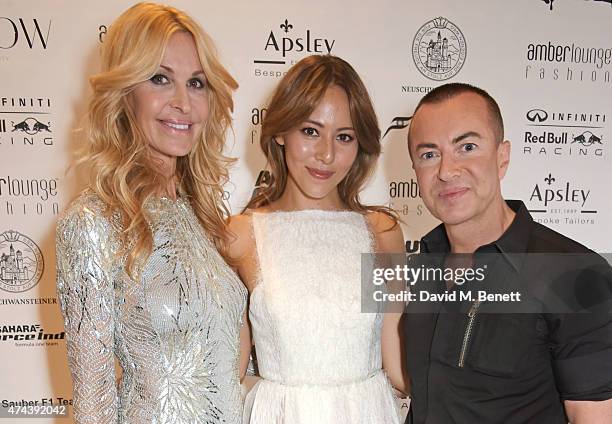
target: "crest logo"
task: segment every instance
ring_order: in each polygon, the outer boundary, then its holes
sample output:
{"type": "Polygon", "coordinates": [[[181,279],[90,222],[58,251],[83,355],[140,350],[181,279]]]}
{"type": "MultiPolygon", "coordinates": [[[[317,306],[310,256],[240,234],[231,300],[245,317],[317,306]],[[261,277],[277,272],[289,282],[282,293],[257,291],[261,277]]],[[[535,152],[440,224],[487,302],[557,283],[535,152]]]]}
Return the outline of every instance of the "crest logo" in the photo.
{"type": "Polygon", "coordinates": [[[14,230],[10,230],[0,234],[0,289],[8,292],[17,293],[24,292],[31,289],[38,284],[43,273],[44,267],[44,261],[42,253],[39,247],[28,237],[14,230]]]}
{"type": "Polygon", "coordinates": [[[467,50],[465,38],[459,28],[446,18],[438,17],[424,24],[419,30],[415,36],[412,47],[412,53],[415,64],[421,73],[427,78],[438,81],[448,80],[457,74],[465,63],[467,50]]]}

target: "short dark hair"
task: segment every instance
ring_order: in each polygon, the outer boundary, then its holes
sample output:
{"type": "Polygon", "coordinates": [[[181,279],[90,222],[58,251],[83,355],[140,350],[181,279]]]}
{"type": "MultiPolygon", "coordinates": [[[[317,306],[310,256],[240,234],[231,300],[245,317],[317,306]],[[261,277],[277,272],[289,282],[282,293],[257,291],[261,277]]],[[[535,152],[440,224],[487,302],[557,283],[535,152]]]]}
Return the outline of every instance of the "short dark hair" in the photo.
{"type": "Polygon", "coordinates": [[[490,115],[491,121],[494,127],[494,131],[497,138],[497,142],[503,141],[504,137],[504,127],[503,120],[498,103],[484,90],[478,87],[469,84],[456,82],[442,85],[435,88],[426,94],[419,102],[413,114],[415,116],[420,107],[426,104],[434,104],[449,100],[461,94],[468,93],[472,93],[481,97],[485,102],[490,115]]]}

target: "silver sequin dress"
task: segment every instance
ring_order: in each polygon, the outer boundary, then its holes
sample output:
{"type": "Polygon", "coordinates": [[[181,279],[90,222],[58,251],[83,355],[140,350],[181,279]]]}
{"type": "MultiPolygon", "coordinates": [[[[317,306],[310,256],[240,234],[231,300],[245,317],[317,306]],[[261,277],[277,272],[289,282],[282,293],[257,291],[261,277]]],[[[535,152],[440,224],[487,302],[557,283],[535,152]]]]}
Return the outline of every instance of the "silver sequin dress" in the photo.
{"type": "Polygon", "coordinates": [[[226,264],[204,232],[187,200],[154,199],[147,202],[145,208],[153,234],[153,251],[144,267],[139,281],[135,282],[126,275],[124,259],[117,257],[119,246],[119,222],[117,218],[108,219],[103,216],[104,204],[94,193],[86,192],[73,202],[57,226],[57,287],[67,335],[68,358],[73,380],[74,415],[77,423],[174,423],[236,424],[240,422],[242,411],[238,366],[239,354],[239,333],[246,304],[246,290],[235,274],[226,264]],[[116,384],[115,356],[122,370],[120,382],[116,384]]]}

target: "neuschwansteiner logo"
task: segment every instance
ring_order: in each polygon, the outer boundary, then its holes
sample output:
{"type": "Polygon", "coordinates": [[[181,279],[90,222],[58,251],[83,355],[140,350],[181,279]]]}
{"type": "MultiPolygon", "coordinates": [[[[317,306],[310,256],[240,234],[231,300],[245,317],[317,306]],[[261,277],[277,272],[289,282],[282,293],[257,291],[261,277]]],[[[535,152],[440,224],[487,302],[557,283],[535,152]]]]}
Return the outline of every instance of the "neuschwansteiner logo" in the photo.
{"type": "Polygon", "coordinates": [[[39,283],[44,269],[44,263],[43,256],[39,247],[28,237],[14,230],[9,230],[0,234],[0,289],[14,293],[27,291],[39,283]]]}
{"type": "Polygon", "coordinates": [[[421,73],[429,79],[440,81],[449,79],[456,75],[461,69],[466,59],[467,48],[465,39],[459,28],[447,19],[442,17],[438,17],[424,24],[415,35],[412,47],[412,53],[415,64],[421,73]]]}

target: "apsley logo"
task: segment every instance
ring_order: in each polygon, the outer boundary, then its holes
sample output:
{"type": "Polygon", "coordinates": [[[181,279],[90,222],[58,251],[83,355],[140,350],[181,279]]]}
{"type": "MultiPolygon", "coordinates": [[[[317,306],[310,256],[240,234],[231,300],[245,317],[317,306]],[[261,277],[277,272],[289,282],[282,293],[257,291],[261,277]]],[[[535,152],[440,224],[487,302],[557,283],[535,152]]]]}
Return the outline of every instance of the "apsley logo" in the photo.
{"type": "Polygon", "coordinates": [[[44,261],[42,253],[40,249],[33,240],[21,233],[13,230],[9,230],[0,234],[0,289],[8,292],[17,293],[29,290],[38,284],[43,273],[44,267],[44,261]]]}
{"type": "MultiPolygon", "coordinates": [[[[295,57],[295,53],[304,54],[331,54],[337,40],[324,37],[317,34],[309,28],[301,28],[296,24],[290,22],[287,17],[278,25],[277,29],[271,29],[262,44],[263,50],[261,56],[254,59],[254,64],[259,65],[278,65],[293,64],[302,57],[295,57]]],[[[282,76],[286,71],[255,68],[255,76],[266,76],[278,78],[282,76]]]]}
{"type": "Polygon", "coordinates": [[[545,181],[545,185],[541,187],[536,183],[529,200],[532,201],[536,201],[546,207],[550,204],[557,202],[575,203],[580,207],[584,207],[590,195],[590,190],[587,190],[573,187],[571,183],[569,182],[555,184],[557,180],[549,172],[549,175],[543,179],[545,181]]]}
{"type": "Polygon", "coordinates": [[[594,218],[598,211],[590,207],[592,196],[591,190],[573,182],[556,177],[550,173],[542,179],[543,183],[536,183],[531,192],[529,198],[529,202],[533,208],[530,208],[530,212],[537,214],[546,214],[546,217],[539,218],[536,214],[536,220],[541,223],[550,224],[595,224],[594,218]]]}
{"type": "Polygon", "coordinates": [[[412,54],[415,65],[423,75],[432,80],[441,81],[449,79],[456,75],[461,69],[465,62],[467,50],[465,38],[457,26],[447,19],[442,17],[438,17],[426,23],[419,29],[414,38],[412,48],[412,54]]]}
{"type": "Polygon", "coordinates": [[[280,36],[275,34],[274,30],[270,30],[264,49],[265,52],[273,51],[281,54],[284,59],[288,53],[295,52],[304,52],[326,54],[331,54],[335,41],[317,37],[312,34],[310,29],[306,29],[305,33],[295,35],[292,31],[294,27],[287,19],[278,26],[282,31],[280,36]],[[291,36],[288,32],[292,32],[291,36]]]}
{"type": "Polygon", "coordinates": [[[51,132],[50,127],[50,123],[45,124],[32,117],[29,117],[18,123],[11,122],[12,126],[13,126],[12,131],[21,131],[27,134],[32,135],[36,134],[42,131],[51,132]]]}
{"type": "Polygon", "coordinates": [[[46,49],[48,44],[51,25],[51,20],[39,22],[37,18],[30,19],[18,18],[0,17],[0,49],[10,49],[20,45],[27,45],[28,49],[33,49],[39,47],[46,49]]]}

